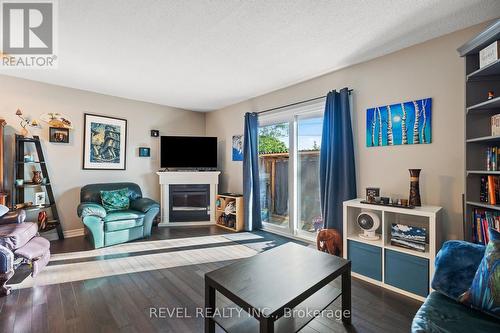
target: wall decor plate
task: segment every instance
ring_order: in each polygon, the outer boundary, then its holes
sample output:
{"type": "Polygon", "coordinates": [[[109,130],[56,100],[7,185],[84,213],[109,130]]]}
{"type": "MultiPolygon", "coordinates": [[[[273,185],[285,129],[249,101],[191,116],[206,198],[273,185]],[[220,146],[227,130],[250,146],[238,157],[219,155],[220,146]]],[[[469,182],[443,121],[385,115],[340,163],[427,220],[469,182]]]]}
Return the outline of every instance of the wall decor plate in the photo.
{"type": "Polygon", "coordinates": [[[419,144],[427,144],[432,142],[431,132],[432,98],[428,98],[372,108],[367,110],[366,123],[366,147],[419,144]]]}
{"type": "Polygon", "coordinates": [[[119,118],[89,114],[84,114],[84,131],[83,164],[83,169],[92,170],[126,170],[127,120],[119,118]]]}

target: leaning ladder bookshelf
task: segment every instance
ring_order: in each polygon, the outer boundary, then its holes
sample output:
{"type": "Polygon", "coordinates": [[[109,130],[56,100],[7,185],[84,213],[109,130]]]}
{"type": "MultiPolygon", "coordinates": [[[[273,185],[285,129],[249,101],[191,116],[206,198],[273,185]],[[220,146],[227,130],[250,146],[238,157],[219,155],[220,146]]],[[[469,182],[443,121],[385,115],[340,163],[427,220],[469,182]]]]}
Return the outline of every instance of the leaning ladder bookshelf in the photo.
{"type": "Polygon", "coordinates": [[[486,167],[486,152],[489,146],[500,147],[500,136],[492,136],[491,131],[491,116],[500,114],[500,59],[484,67],[479,68],[479,51],[494,42],[500,39],[500,20],[497,20],[482,32],[457,49],[461,57],[465,57],[465,181],[464,206],[464,221],[463,225],[464,239],[473,242],[473,232],[474,220],[473,213],[475,209],[483,209],[487,211],[500,211],[500,205],[492,205],[480,201],[481,177],[492,175],[499,176],[500,171],[488,171],[486,167]],[[493,91],[496,97],[488,100],[488,91],[493,91]]]}
{"type": "Polygon", "coordinates": [[[63,239],[64,237],[59,218],[59,216],[48,171],[41,144],[40,138],[37,135],[32,138],[25,137],[20,135],[16,135],[15,140],[15,146],[14,179],[24,179],[25,175],[25,168],[28,166],[32,166],[37,169],[39,168],[42,173],[42,177],[46,179],[45,183],[36,184],[27,180],[21,185],[17,185],[14,181],[12,192],[12,209],[15,209],[16,205],[19,204],[25,203],[25,188],[43,188],[47,194],[48,201],[45,205],[39,206],[30,206],[22,208],[27,211],[33,211],[46,210],[50,209],[52,216],[43,230],[38,230],[41,232],[47,232],[51,230],[56,229],[59,239],[63,239]],[[37,156],[37,161],[29,162],[24,161],[25,147],[26,144],[34,144],[37,156]]]}

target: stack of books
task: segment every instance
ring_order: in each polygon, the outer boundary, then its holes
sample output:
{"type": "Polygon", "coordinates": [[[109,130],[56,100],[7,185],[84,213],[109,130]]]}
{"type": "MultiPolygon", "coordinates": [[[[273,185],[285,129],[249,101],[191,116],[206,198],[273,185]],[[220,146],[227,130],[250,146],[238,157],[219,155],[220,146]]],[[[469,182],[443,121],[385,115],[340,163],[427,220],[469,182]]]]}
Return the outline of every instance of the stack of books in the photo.
{"type": "Polygon", "coordinates": [[[391,245],[397,246],[418,251],[421,252],[425,252],[426,243],[427,239],[427,233],[426,228],[420,227],[411,226],[402,224],[392,224],[391,229],[391,245]]]}
{"type": "Polygon", "coordinates": [[[489,176],[481,176],[480,182],[480,189],[479,198],[480,202],[489,203],[487,204],[495,205],[500,202],[500,176],[487,175],[489,176]]]}
{"type": "Polygon", "coordinates": [[[500,155],[500,147],[488,147],[486,150],[486,170],[489,171],[500,171],[500,159],[498,155],[500,155]]]}
{"type": "Polygon", "coordinates": [[[473,212],[472,238],[473,242],[481,244],[488,244],[489,240],[488,228],[492,228],[500,232],[500,212],[494,211],[490,211],[482,209],[476,208],[473,212]]]}

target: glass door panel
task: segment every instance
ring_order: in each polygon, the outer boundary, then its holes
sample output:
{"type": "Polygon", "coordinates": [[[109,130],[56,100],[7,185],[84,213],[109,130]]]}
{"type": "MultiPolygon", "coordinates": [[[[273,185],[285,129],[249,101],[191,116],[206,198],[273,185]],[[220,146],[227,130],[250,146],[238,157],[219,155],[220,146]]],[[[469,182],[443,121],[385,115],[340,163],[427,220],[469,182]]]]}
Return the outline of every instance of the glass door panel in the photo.
{"type": "Polygon", "coordinates": [[[259,169],[261,208],[262,221],[266,224],[289,229],[289,134],[289,122],[281,122],[259,127],[259,169]]]}
{"type": "Polygon", "coordinates": [[[305,232],[311,235],[322,227],[322,222],[320,206],[319,167],[319,161],[323,120],[321,115],[316,117],[297,117],[297,143],[296,147],[297,165],[297,221],[297,233],[305,232]]]}

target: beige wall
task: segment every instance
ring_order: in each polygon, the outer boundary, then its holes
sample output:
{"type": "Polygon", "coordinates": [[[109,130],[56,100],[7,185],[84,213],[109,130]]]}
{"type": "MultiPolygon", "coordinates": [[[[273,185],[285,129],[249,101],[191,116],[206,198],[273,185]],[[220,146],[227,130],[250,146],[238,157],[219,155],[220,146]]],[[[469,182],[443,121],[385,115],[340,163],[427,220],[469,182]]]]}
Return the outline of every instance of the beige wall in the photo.
{"type": "Polygon", "coordinates": [[[188,111],[99,94],[0,75],[0,118],[5,118],[7,122],[6,135],[9,156],[7,156],[6,163],[8,168],[6,177],[11,185],[12,171],[9,161],[14,160],[11,156],[14,131],[19,129],[18,119],[15,115],[16,108],[20,108],[26,116],[36,118],[46,112],[59,112],[68,115],[74,123],[75,129],[71,131],[69,144],[56,144],[48,142],[48,126],[42,122],[43,128],[32,132],[41,136],[51,178],[64,231],[78,229],[83,227],[76,214],[76,209],[79,202],[80,187],[90,183],[127,181],[136,182],[142,187],[144,195],[159,200],[159,186],[155,172],[159,169],[158,150],[158,139],[150,137],[150,129],[159,129],[161,134],[198,135],[205,135],[205,114],[188,111]],[[126,171],[106,171],[82,170],[83,114],[87,112],[128,119],[127,166],[126,171]],[[138,158],[138,149],[141,145],[152,147],[152,158],[138,158]]]}
{"type": "Polygon", "coordinates": [[[242,192],[242,162],[231,162],[231,136],[243,133],[243,116],[245,112],[262,110],[324,95],[330,90],[347,86],[354,89],[353,122],[357,167],[358,196],[363,196],[365,186],[380,186],[383,195],[407,196],[409,191],[409,168],[422,168],[421,193],[424,204],[439,205],[445,208],[443,224],[445,238],[462,238],[462,194],[464,190],[464,61],[458,55],[455,49],[485,27],[480,25],[460,31],[363,63],[353,66],[207,114],[206,123],[206,135],[219,136],[220,148],[219,166],[223,171],[221,189],[225,191],[242,192]],[[432,144],[371,148],[365,146],[366,108],[417,99],[432,97],[432,144]]]}

